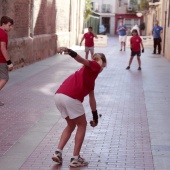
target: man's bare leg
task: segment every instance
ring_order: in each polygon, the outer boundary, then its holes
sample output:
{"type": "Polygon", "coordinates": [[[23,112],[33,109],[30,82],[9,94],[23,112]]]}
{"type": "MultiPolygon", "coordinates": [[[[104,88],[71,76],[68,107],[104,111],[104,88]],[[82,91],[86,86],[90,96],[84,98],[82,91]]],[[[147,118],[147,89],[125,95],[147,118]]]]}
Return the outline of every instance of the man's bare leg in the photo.
{"type": "Polygon", "coordinates": [[[91,59],[93,59],[94,51],[90,51],[91,55],[91,59]]]}
{"type": "Polygon", "coordinates": [[[82,144],[84,140],[86,129],[87,123],[86,119],[85,114],[75,119],[77,126],[78,127],[77,130],[75,138],[75,145],[74,149],[73,156],[78,156],[80,152],[82,144]]]}
{"type": "Polygon", "coordinates": [[[85,58],[88,59],[88,56],[89,52],[90,51],[86,52],[86,54],[85,58]]]}
{"type": "Polygon", "coordinates": [[[4,87],[8,80],[2,79],[0,81],[0,90],[4,87]]]}
{"type": "Polygon", "coordinates": [[[61,136],[60,141],[58,147],[58,149],[63,150],[63,149],[70,137],[76,126],[74,119],[70,119],[69,117],[66,118],[67,124],[67,126],[64,130],[61,136]]]}

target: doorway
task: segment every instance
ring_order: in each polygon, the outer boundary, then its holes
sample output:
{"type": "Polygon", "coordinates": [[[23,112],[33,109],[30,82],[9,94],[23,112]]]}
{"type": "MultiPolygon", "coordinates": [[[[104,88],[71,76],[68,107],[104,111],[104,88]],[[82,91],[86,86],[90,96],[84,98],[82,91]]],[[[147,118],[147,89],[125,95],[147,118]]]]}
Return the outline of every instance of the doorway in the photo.
{"type": "Polygon", "coordinates": [[[106,33],[110,33],[110,17],[102,17],[102,25],[104,25],[106,29],[106,33]]]}

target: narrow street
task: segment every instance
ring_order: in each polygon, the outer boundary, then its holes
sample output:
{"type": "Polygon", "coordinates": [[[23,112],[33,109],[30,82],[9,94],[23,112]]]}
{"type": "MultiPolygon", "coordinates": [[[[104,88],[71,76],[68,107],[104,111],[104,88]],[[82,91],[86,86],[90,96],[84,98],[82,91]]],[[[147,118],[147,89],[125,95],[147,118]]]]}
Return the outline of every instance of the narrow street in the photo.
{"type": "MultiPolygon", "coordinates": [[[[135,57],[130,70],[126,70],[130,54],[130,49],[120,52],[119,47],[118,37],[108,37],[108,47],[96,47],[94,52],[101,52],[105,54],[108,62],[107,66],[99,76],[96,82],[95,94],[96,96],[98,113],[102,115],[96,128],[93,128],[88,124],[86,136],[82,148],[81,155],[89,161],[89,166],[80,168],[69,168],[69,162],[72,154],[74,143],[74,134],[71,138],[63,151],[63,166],[58,166],[50,159],[57,146],[62,131],[66,123],[61,117],[54,103],[54,94],[56,90],[65,78],[82,66],[69,56],[63,55],[56,55],[54,56],[16,70],[10,73],[10,80],[1,93],[0,98],[5,104],[0,110],[0,170],[65,170],[166,170],[170,170],[170,126],[169,122],[170,118],[170,85],[170,64],[167,59],[160,55],[152,55],[153,49],[145,49],[145,53],[142,53],[141,59],[142,63],[142,70],[138,71],[137,59],[135,57]]],[[[88,97],[85,98],[84,105],[88,122],[90,121],[92,117],[90,108],[88,102],[88,97]]],[[[81,56],[85,56],[83,47],[73,47],[81,56]]]]}

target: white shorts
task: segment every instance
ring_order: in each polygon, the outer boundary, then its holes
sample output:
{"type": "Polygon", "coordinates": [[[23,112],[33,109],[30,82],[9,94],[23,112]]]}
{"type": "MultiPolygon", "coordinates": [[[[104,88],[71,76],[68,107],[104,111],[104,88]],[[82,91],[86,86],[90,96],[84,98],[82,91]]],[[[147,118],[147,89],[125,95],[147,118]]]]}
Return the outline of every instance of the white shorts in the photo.
{"type": "Polygon", "coordinates": [[[119,35],[119,42],[126,42],[126,37],[128,36],[124,35],[124,36],[119,35]]]}
{"type": "Polygon", "coordinates": [[[63,94],[58,93],[56,94],[55,95],[55,103],[57,107],[57,108],[60,112],[62,117],[65,119],[67,117],[71,118],[69,119],[74,119],[81,116],[81,115],[85,114],[85,112],[84,108],[82,104],[79,100],[75,99],[72,98],[63,94]]]}
{"type": "Polygon", "coordinates": [[[86,47],[85,45],[85,52],[90,52],[88,51],[94,52],[94,47],[86,47]]]}

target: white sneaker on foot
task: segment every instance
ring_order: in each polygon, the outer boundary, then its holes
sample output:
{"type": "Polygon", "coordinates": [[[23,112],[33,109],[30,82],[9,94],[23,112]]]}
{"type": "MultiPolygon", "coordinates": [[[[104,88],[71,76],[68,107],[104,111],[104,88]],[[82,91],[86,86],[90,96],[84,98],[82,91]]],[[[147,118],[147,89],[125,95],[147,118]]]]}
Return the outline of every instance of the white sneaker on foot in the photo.
{"type": "Polygon", "coordinates": [[[87,166],[88,164],[88,162],[83,158],[79,156],[78,159],[72,158],[71,157],[70,163],[70,167],[78,167],[87,166]]]}
{"type": "Polygon", "coordinates": [[[52,160],[58,164],[62,164],[62,153],[58,151],[55,151],[55,152],[52,157],[52,160]]]}

